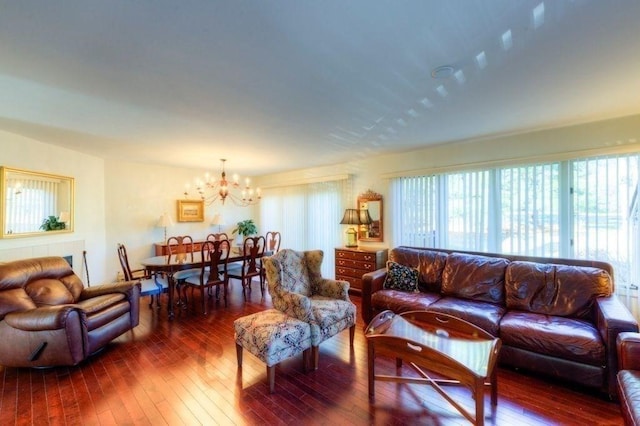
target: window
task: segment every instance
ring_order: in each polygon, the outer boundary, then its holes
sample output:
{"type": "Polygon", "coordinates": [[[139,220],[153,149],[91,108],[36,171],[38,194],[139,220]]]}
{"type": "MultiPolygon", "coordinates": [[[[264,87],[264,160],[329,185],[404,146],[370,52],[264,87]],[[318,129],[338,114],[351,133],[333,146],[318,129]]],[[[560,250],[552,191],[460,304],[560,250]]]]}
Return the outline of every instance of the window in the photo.
{"type": "Polygon", "coordinates": [[[632,222],[630,218],[635,193],[639,180],[640,154],[626,154],[548,163],[496,168],[470,172],[458,172],[426,176],[396,178],[392,182],[394,217],[394,245],[406,245],[551,257],[587,258],[610,262],[615,268],[617,289],[626,288],[639,266],[633,255],[632,222]]]}

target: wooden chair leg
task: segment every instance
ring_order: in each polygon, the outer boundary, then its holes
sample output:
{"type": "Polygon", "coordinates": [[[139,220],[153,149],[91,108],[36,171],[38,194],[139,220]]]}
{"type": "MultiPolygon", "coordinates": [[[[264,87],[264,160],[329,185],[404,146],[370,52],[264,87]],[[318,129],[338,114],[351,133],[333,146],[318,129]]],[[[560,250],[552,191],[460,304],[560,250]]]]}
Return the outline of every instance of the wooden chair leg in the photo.
{"type": "Polygon", "coordinates": [[[349,329],[350,341],[350,347],[353,348],[354,339],[355,333],[355,328],[356,328],[355,324],[349,329]]]}
{"type": "Polygon", "coordinates": [[[242,367],[243,353],[243,348],[240,344],[236,343],[236,344],[237,364],[240,369],[242,367]]]}
{"type": "Polygon", "coordinates": [[[319,365],[319,346],[312,346],[312,361],[313,365],[312,368],[313,370],[317,370],[319,365]]]}
{"type": "Polygon", "coordinates": [[[269,386],[269,389],[270,393],[274,393],[275,377],[275,365],[271,366],[267,366],[267,374],[269,386]]]}

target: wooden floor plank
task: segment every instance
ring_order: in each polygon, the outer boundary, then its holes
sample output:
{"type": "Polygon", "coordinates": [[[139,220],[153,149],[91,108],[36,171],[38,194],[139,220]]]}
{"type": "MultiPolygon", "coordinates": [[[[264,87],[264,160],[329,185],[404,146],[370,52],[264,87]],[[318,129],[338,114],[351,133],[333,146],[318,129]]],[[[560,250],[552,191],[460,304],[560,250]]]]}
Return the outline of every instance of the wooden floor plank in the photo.
{"type": "MultiPolygon", "coordinates": [[[[239,283],[234,281],[230,291],[228,308],[210,299],[208,316],[201,315],[200,305],[196,299],[196,309],[179,309],[173,322],[167,319],[166,296],[160,309],[149,309],[145,298],[141,307],[140,325],[114,341],[104,350],[77,366],[36,370],[0,367],[0,424],[75,425],[190,425],[194,424],[353,425],[389,425],[412,424],[464,425],[469,424],[452,406],[428,386],[376,382],[376,398],[372,404],[368,398],[366,339],[363,334],[364,325],[359,317],[353,349],[350,349],[348,332],[341,333],[320,345],[320,368],[316,371],[303,372],[301,355],[285,361],[276,367],[275,394],[269,394],[265,365],[245,350],[242,369],[237,368],[233,323],[237,318],[272,307],[269,296],[262,298],[257,283],[245,302],[239,283]]],[[[495,412],[490,408],[488,393],[485,397],[486,424],[535,426],[553,424],[623,425],[618,405],[589,390],[501,367],[498,373],[499,401],[495,412]]],[[[462,388],[451,392],[464,406],[471,407],[474,402],[462,388]]],[[[394,360],[377,359],[380,368],[394,371],[394,360]]],[[[352,300],[359,306],[360,299],[353,295],[352,300]]]]}

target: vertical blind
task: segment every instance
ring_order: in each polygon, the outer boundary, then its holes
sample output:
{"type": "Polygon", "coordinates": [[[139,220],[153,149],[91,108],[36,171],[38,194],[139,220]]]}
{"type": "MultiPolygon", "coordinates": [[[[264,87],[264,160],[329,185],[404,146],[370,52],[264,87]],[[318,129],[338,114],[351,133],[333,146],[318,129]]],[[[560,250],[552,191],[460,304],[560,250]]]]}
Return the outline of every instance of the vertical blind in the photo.
{"type": "Polygon", "coordinates": [[[267,189],[263,190],[263,196],[260,206],[260,220],[261,228],[265,231],[280,231],[282,235],[281,247],[302,250],[320,249],[324,251],[324,260],[322,266],[322,274],[326,277],[334,277],[334,248],[340,245],[342,240],[342,229],[339,223],[347,203],[346,199],[350,193],[350,179],[332,181],[267,189]]]}
{"type": "Polygon", "coordinates": [[[7,179],[7,194],[6,211],[6,233],[13,233],[34,232],[34,230],[38,230],[44,220],[49,216],[58,216],[59,212],[57,210],[58,203],[57,196],[59,183],[51,180],[25,179],[7,179]]]}

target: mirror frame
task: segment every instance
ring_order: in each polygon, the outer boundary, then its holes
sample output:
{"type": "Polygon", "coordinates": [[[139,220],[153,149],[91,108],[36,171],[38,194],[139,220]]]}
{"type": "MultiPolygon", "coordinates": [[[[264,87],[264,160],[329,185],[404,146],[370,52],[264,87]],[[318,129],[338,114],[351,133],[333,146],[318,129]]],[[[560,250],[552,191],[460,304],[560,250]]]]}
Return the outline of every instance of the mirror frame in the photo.
{"type": "Polygon", "coordinates": [[[358,241],[383,242],[384,237],[383,226],[383,196],[375,192],[368,190],[368,191],[358,196],[357,205],[358,210],[368,208],[369,203],[374,202],[379,202],[379,237],[369,237],[367,230],[368,225],[359,225],[358,230],[358,241]]]}
{"type": "Polygon", "coordinates": [[[2,201],[0,211],[0,224],[2,228],[0,232],[0,238],[15,238],[48,235],[55,235],[63,233],[72,233],[74,229],[75,181],[73,177],[64,176],[60,175],[2,166],[0,169],[0,194],[2,201]],[[68,182],[69,190],[68,196],[69,200],[68,213],[69,211],[69,220],[66,224],[65,229],[59,230],[44,231],[39,229],[33,232],[7,233],[6,226],[7,214],[6,214],[8,190],[8,178],[11,173],[16,173],[22,175],[26,175],[44,179],[54,179],[68,182]]]}

